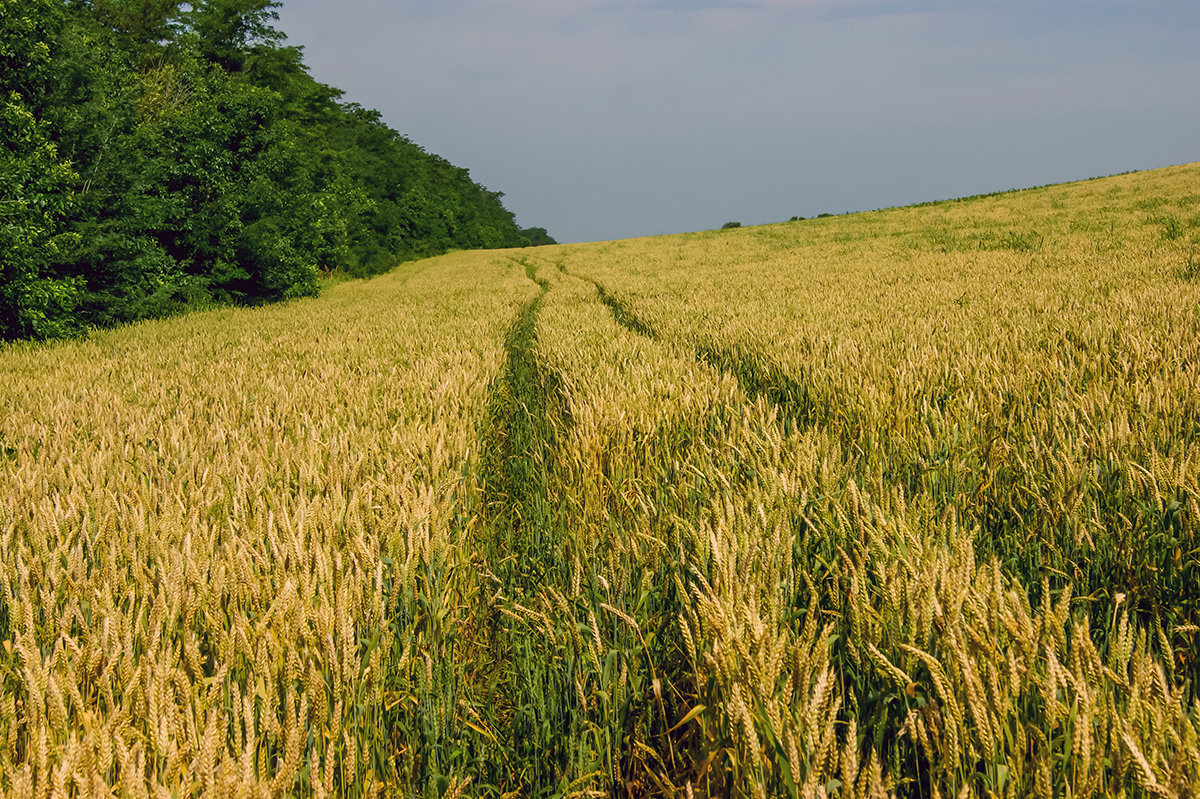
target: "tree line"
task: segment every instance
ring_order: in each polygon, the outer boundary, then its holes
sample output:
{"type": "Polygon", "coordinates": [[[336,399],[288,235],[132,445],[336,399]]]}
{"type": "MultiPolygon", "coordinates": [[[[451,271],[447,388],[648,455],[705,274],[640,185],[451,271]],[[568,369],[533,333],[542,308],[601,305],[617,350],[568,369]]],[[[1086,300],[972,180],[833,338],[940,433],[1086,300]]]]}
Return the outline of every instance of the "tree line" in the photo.
{"type": "Polygon", "coordinates": [[[0,339],[50,338],[214,304],[253,304],[316,294],[323,271],[361,278],[386,271],[399,261],[457,249],[514,247],[553,242],[543,228],[520,229],[497,193],[475,183],[467,171],[433,155],[384,124],[378,112],[344,101],[342,92],[311,77],[298,47],[289,46],[276,26],[279,1],[264,0],[0,0],[0,208],[0,339]]]}

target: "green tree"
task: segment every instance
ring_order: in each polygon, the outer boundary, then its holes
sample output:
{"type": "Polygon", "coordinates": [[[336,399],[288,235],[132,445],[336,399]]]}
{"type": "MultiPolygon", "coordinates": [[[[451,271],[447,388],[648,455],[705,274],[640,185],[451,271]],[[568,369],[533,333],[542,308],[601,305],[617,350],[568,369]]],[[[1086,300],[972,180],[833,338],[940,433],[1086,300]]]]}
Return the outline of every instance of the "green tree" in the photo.
{"type": "Polygon", "coordinates": [[[476,184],[467,171],[431,154],[384,124],[379,113],[343,102],[341,91],[312,79],[299,48],[284,46],[273,0],[0,0],[0,179],[0,335],[6,338],[60,336],[80,326],[107,325],[167,314],[216,301],[250,304],[313,294],[322,268],[364,277],[384,271],[402,260],[460,248],[525,246],[532,241],[501,203],[502,195],[476,184]]]}
{"type": "Polygon", "coordinates": [[[71,246],[74,238],[65,229],[64,221],[71,204],[71,188],[78,177],[60,157],[37,113],[51,59],[51,46],[60,22],[57,5],[49,0],[0,0],[0,139],[6,146],[0,150],[0,339],[43,338],[69,334],[75,327],[76,282],[57,276],[52,261],[71,246]]]}
{"type": "Polygon", "coordinates": [[[178,32],[181,0],[91,0],[90,4],[97,22],[115,32],[127,35],[132,43],[159,42],[170,39],[178,32]]]}
{"type": "Polygon", "coordinates": [[[187,27],[196,34],[203,54],[230,72],[241,71],[255,51],[273,49],[285,36],[272,25],[278,18],[277,8],[282,4],[276,0],[201,0],[192,4],[183,16],[187,27]]]}

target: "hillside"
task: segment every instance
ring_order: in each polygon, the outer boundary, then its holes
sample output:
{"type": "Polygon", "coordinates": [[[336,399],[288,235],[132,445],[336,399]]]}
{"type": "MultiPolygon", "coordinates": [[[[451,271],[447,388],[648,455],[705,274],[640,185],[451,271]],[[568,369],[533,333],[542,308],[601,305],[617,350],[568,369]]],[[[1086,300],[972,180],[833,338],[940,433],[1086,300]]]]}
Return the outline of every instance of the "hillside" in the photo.
{"type": "Polygon", "coordinates": [[[614,242],[449,254],[269,308],[218,310],[95,333],[86,341],[0,348],[0,685],[0,791],[201,795],[398,796],[1188,796],[1200,793],[1200,189],[1200,163],[982,198],[767,226],[614,242]]]}

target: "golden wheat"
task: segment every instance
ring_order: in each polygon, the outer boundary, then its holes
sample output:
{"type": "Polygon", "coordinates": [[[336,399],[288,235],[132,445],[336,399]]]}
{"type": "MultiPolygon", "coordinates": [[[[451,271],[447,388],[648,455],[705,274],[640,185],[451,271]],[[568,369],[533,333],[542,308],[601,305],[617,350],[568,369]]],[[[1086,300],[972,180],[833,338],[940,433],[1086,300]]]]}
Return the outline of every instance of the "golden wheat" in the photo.
{"type": "Polygon", "coordinates": [[[1200,167],[1191,166],[918,208],[647,240],[446,256],[282,307],[200,314],[96,334],[78,343],[0,349],[0,790],[15,796],[85,795],[408,796],[1188,796],[1200,793],[1200,699],[1196,695],[1200,617],[1200,286],[1194,266],[1200,239],[1200,167]]]}

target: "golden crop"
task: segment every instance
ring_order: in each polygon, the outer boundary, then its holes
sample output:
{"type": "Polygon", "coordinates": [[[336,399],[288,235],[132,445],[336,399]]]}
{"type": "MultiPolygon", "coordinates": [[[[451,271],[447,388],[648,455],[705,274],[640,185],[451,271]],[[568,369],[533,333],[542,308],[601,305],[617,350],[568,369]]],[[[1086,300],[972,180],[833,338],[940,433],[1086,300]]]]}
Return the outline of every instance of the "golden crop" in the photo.
{"type": "Polygon", "coordinates": [[[208,313],[96,334],[85,342],[0,350],[0,789],[12,795],[835,796],[1196,796],[1200,787],[1200,165],[915,208],[653,239],[446,256],[282,307],[208,313]]]}
{"type": "Polygon", "coordinates": [[[393,761],[404,754],[383,722],[388,707],[416,701],[407,680],[426,672],[428,621],[412,620],[444,600],[433,581],[454,547],[448,511],[473,448],[489,382],[503,364],[503,332],[529,287],[521,276],[459,256],[444,258],[434,270],[407,269],[362,287],[340,286],[321,299],[256,311],[224,311],[97,334],[78,344],[5,350],[0,385],[4,406],[0,562],[0,681],[0,787],[12,795],[109,795],[108,785],[131,797],[167,792],[200,795],[342,794],[352,784],[361,792],[394,771],[393,761]]]}

